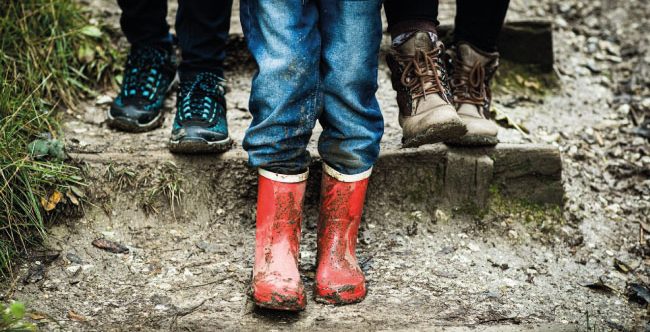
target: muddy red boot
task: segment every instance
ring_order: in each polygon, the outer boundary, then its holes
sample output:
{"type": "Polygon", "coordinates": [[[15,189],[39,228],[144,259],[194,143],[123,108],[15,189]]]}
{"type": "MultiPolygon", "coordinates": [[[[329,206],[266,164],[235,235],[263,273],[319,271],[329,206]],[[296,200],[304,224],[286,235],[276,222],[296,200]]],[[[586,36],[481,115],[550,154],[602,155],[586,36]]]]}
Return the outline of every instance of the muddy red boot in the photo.
{"type": "Polygon", "coordinates": [[[297,311],[303,310],[306,305],[305,290],[299,274],[299,245],[301,233],[302,209],[307,177],[307,173],[296,175],[284,175],[260,170],[259,175],[256,227],[256,237],[255,258],[252,282],[252,295],[254,303],[261,307],[278,310],[297,311]]]}
{"type": "Polygon", "coordinates": [[[321,193],[321,202],[317,242],[318,248],[315,293],[315,300],[322,303],[339,305],[361,302],[366,296],[365,278],[360,268],[355,254],[358,230],[360,223],[370,171],[357,175],[350,176],[341,174],[324,164],[321,193]]]}

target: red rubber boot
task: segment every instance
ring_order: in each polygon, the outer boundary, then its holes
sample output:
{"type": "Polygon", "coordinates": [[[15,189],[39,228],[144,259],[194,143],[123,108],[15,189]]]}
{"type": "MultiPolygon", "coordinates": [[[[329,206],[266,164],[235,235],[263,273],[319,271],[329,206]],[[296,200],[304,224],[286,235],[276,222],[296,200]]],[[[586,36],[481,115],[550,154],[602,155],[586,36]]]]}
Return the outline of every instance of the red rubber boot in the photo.
{"type": "Polygon", "coordinates": [[[359,266],[355,252],[357,239],[370,171],[357,175],[350,176],[341,174],[324,164],[324,168],[322,181],[320,214],[318,225],[318,244],[315,296],[315,300],[322,303],[339,305],[361,302],[366,296],[365,278],[359,266]]]}
{"type": "Polygon", "coordinates": [[[299,274],[299,245],[301,233],[302,211],[303,200],[306,186],[307,173],[296,175],[283,175],[260,170],[259,175],[256,228],[256,245],[252,284],[252,295],[254,303],[261,307],[278,310],[297,311],[303,310],[306,305],[305,290],[299,274]]]}

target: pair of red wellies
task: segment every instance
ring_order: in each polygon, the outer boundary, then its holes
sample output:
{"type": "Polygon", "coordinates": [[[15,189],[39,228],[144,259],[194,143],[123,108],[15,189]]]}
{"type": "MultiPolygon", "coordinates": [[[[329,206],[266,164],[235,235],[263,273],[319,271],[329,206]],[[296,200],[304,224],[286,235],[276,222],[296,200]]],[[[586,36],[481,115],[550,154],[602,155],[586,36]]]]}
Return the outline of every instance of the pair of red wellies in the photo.
{"type": "MultiPolygon", "coordinates": [[[[305,309],[306,304],[305,288],[299,273],[299,248],[301,233],[302,211],[308,173],[296,175],[283,175],[261,170],[259,174],[256,228],[255,258],[252,281],[252,299],[260,307],[279,310],[297,311],[305,309]]],[[[355,252],[357,239],[370,171],[354,176],[343,175],[323,164],[320,211],[317,229],[317,268],[315,282],[314,297],[317,302],[337,305],[361,302],[366,296],[365,278],[359,266],[355,252]]]]}

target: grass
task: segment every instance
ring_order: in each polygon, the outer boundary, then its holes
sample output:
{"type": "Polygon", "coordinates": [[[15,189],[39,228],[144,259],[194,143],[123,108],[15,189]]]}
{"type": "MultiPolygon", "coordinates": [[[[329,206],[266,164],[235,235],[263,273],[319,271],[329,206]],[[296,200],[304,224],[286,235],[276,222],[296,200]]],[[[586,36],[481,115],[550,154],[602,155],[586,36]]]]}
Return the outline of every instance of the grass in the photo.
{"type": "Polygon", "coordinates": [[[161,196],[165,198],[170,207],[173,217],[176,218],[176,207],[182,206],[181,205],[184,192],[182,188],[183,184],[183,180],[180,176],[180,173],[176,165],[171,162],[167,162],[162,165],[159,175],[152,181],[154,182],[146,184],[149,188],[144,193],[142,200],[142,207],[146,214],[157,214],[159,210],[156,203],[161,196]]]}
{"type": "Polygon", "coordinates": [[[32,141],[40,139],[43,144],[57,143],[61,137],[58,123],[60,110],[70,108],[100,85],[110,84],[120,56],[111,45],[111,38],[104,27],[90,23],[89,17],[74,0],[9,0],[0,5],[0,276],[7,277],[10,273],[13,259],[30,244],[38,242],[45,234],[45,228],[66,204],[79,205],[79,196],[83,196],[83,178],[79,168],[68,163],[58,154],[33,155],[30,150],[32,141]]]}
{"type": "Polygon", "coordinates": [[[21,332],[36,331],[36,327],[32,324],[24,321],[25,315],[25,308],[23,304],[18,302],[14,302],[6,306],[0,303],[0,331],[7,332],[21,332]]]}

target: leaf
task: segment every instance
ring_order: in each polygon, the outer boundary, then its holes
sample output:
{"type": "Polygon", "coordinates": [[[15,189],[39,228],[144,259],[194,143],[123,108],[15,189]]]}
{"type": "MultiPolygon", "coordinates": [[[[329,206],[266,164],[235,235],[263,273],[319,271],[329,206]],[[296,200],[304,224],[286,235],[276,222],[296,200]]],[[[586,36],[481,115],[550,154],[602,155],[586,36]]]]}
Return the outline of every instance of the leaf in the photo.
{"type": "Polygon", "coordinates": [[[84,198],[85,197],[85,193],[79,188],[76,186],[69,186],[69,188],[76,196],[80,198],[84,198]]]}
{"type": "Polygon", "coordinates": [[[63,194],[62,193],[58,191],[54,191],[48,198],[41,198],[41,204],[46,211],[51,211],[55,209],[58,203],[62,200],[63,196],[63,194]]]}
{"type": "Polygon", "coordinates": [[[85,317],[79,314],[72,310],[69,310],[68,313],[68,318],[69,318],[74,321],[83,322],[87,320],[85,317]]]}
{"type": "Polygon", "coordinates": [[[95,52],[92,48],[87,45],[82,45],[78,50],[77,57],[79,61],[85,64],[91,63],[95,58],[95,52]]]}
{"type": "Polygon", "coordinates": [[[103,35],[102,34],[101,30],[96,26],[92,25],[88,25],[84,27],[79,31],[83,34],[90,37],[99,38],[103,35]]]}
{"type": "Polygon", "coordinates": [[[589,282],[579,283],[580,286],[586,287],[593,290],[608,293],[616,293],[616,290],[612,287],[608,285],[605,283],[603,278],[601,276],[598,281],[594,282],[589,282]]]}
{"type": "Polygon", "coordinates": [[[67,191],[66,194],[66,196],[71,202],[73,204],[76,206],[80,205],[79,204],[79,201],[77,197],[71,192],[73,191],[67,191]]]}
{"type": "Polygon", "coordinates": [[[119,253],[117,254],[125,253],[129,253],[129,249],[123,245],[106,239],[100,238],[100,239],[93,240],[92,245],[100,249],[113,253],[119,253]]]}
{"type": "Polygon", "coordinates": [[[621,272],[626,273],[627,273],[632,269],[626,263],[621,260],[617,258],[615,258],[614,261],[614,267],[621,272]]]}
{"type": "Polygon", "coordinates": [[[42,159],[49,156],[50,157],[58,160],[62,160],[66,159],[64,148],[64,144],[62,142],[55,139],[38,139],[31,142],[28,146],[28,151],[33,158],[38,159],[42,159]]]}
{"type": "Polygon", "coordinates": [[[32,320],[42,320],[47,318],[48,317],[44,314],[37,312],[33,312],[29,315],[32,320]]]}
{"type": "Polygon", "coordinates": [[[493,117],[497,123],[506,128],[514,128],[525,136],[529,135],[529,130],[524,126],[515,122],[510,116],[501,109],[493,105],[490,111],[492,113],[493,117]]]}
{"type": "Polygon", "coordinates": [[[39,139],[32,141],[28,146],[28,150],[31,156],[37,159],[43,158],[44,157],[48,155],[49,147],[47,140],[39,139]]]}

